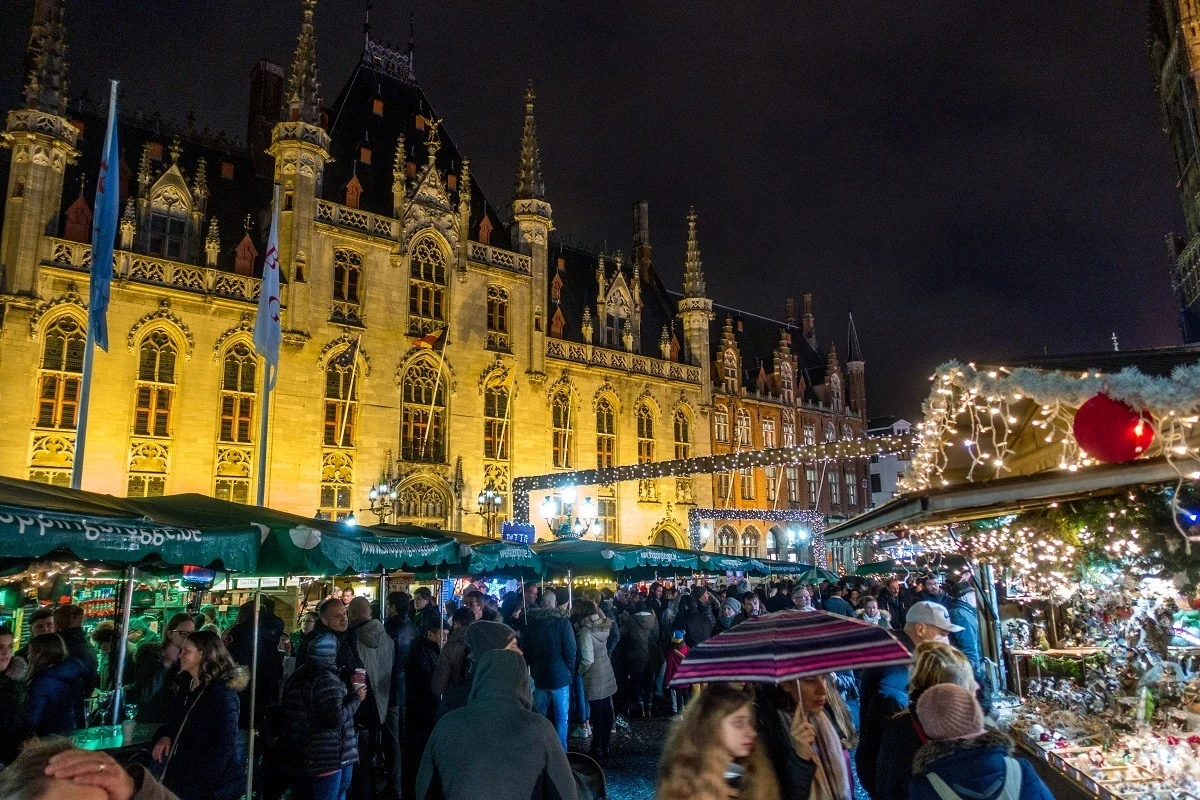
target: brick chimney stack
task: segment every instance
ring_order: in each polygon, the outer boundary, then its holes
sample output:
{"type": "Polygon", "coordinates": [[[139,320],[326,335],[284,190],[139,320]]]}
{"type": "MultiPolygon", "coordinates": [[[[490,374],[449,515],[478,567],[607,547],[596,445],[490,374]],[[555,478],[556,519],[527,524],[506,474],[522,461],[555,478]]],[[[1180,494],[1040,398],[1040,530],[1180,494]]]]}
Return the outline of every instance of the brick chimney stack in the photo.
{"type": "Polygon", "coordinates": [[[795,308],[794,298],[789,297],[785,301],[785,320],[790,326],[796,323],[795,308]]]}

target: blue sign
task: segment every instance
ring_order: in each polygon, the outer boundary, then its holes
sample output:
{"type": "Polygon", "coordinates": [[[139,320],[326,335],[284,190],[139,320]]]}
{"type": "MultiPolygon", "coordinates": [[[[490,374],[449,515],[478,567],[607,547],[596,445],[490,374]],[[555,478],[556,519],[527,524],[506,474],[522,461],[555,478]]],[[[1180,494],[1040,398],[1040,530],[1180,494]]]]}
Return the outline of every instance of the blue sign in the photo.
{"type": "Polygon", "coordinates": [[[521,544],[532,545],[536,540],[536,529],[534,525],[529,523],[521,523],[506,521],[502,523],[501,534],[501,540],[521,544]]]}

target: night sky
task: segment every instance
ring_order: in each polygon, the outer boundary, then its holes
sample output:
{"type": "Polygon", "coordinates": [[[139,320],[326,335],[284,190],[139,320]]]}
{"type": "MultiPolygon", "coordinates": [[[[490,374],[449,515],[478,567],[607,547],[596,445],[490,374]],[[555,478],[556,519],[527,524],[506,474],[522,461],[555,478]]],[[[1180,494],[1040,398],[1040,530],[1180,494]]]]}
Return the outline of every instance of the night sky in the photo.
{"type": "MultiPolygon", "coordinates": [[[[855,2],[514,2],[443,0],[375,0],[372,35],[401,44],[407,39],[410,9],[416,12],[416,76],[493,203],[504,208],[512,195],[527,78],[534,81],[545,184],[559,234],[579,245],[629,249],[633,200],[649,200],[655,267],[671,289],[681,282],[687,207],[696,205],[709,294],[718,302],[779,318],[785,297],[814,292],[818,336],[845,352],[847,307],[852,308],[866,359],[870,414],[916,414],[933,367],[948,359],[972,360],[1109,349],[1113,330],[1124,349],[1179,343],[1163,235],[1182,228],[1169,147],[1163,132],[1147,53],[1145,4],[1123,0],[855,2]]],[[[200,124],[244,138],[249,69],[260,56],[289,64],[300,20],[299,0],[85,0],[68,0],[70,90],[104,97],[109,76],[122,79],[122,104],[181,120],[191,109],[200,124]]],[[[361,53],[364,0],[321,0],[317,8],[318,61],[325,102],[332,103],[361,53]]],[[[7,0],[0,38],[0,105],[15,105],[32,0],[7,0]]]]}

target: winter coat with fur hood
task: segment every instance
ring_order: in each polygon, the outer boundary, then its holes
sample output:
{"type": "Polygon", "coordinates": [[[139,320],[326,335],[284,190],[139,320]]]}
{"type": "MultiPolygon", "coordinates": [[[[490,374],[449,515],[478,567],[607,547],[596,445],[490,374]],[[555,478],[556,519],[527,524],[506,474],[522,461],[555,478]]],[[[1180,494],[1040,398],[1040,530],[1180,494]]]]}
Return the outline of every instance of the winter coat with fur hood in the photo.
{"type": "Polygon", "coordinates": [[[175,695],[166,723],[156,731],[155,741],[165,736],[171,740],[171,747],[161,779],[162,784],[181,800],[235,800],[245,793],[245,771],[238,744],[239,694],[249,685],[249,672],[243,667],[238,666],[194,689],[189,686],[175,695]]]}
{"type": "Polygon", "coordinates": [[[585,695],[588,701],[602,700],[615,694],[618,689],[613,668],[607,649],[607,641],[613,626],[613,622],[599,613],[582,621],[578,628],[579,670],[583,678],[585,695]]]}
{"type": "MultiPolygon", "coordinates": [[[[928,773],[935,773],[960,796],[974,800],[993,800],[1002,794],[1006,770],[1005,756],[1011,756],[1012,740],[1002,733],[990,731],[979,736],[967,739],[928,742],[918,750],[913,762],[913,776],[909,785],[909,800],[941,800],[928,779],[928,773]]],[[[1027,761],[1019,758],[1021,781],[1019,800],[1054,800],[1053,796],[1027,761]]]]}
{"type": "Polygon", "coordinates": [[[384,623],[377,619],[370,619],[353,627],[354,639],[358,658],[367,674],[370,691],[366,703],[374,702],[377,715],[373,717],[372,727],[385,719],[393,683],[394,658],[396,647],[395,642],[385,629],[384,623]]]}

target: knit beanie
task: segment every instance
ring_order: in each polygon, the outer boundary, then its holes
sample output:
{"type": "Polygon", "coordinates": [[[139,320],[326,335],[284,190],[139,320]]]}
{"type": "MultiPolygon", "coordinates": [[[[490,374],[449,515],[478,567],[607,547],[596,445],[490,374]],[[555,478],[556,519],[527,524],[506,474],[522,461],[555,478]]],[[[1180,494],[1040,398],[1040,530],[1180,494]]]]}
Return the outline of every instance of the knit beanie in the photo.
{"type": "Polygon", "coordinates": [[[483,620],[479,620],[468,626],[464,635],[464,640],[472,655],[477,660],[484,652],[503,649],[516,634],[512,628],[502,623],[483,620]]]}
{"type": "Polygon", "coordinates": [[[681,630],[675,630],[672,634],[671,642],[674,644],[679,644],[684,642],[686,635],[685,631],[681,630]]]}
{"type": "Polygon", "coordinates": [[[943,683],[931,687],[925,691],[917,702],[916,710],[918,719],[927,736],[933,740],[949,740],[973,738],[984,733],[984,722],[983,713],[973,693],[955,684],[943,683]]]}
{"type": "Polygon", "coordinates": [[[722,606],[730,608],[735,616],[742,612],[742,604],[737,599],[730,597],[723,601],[722,606]]]}

